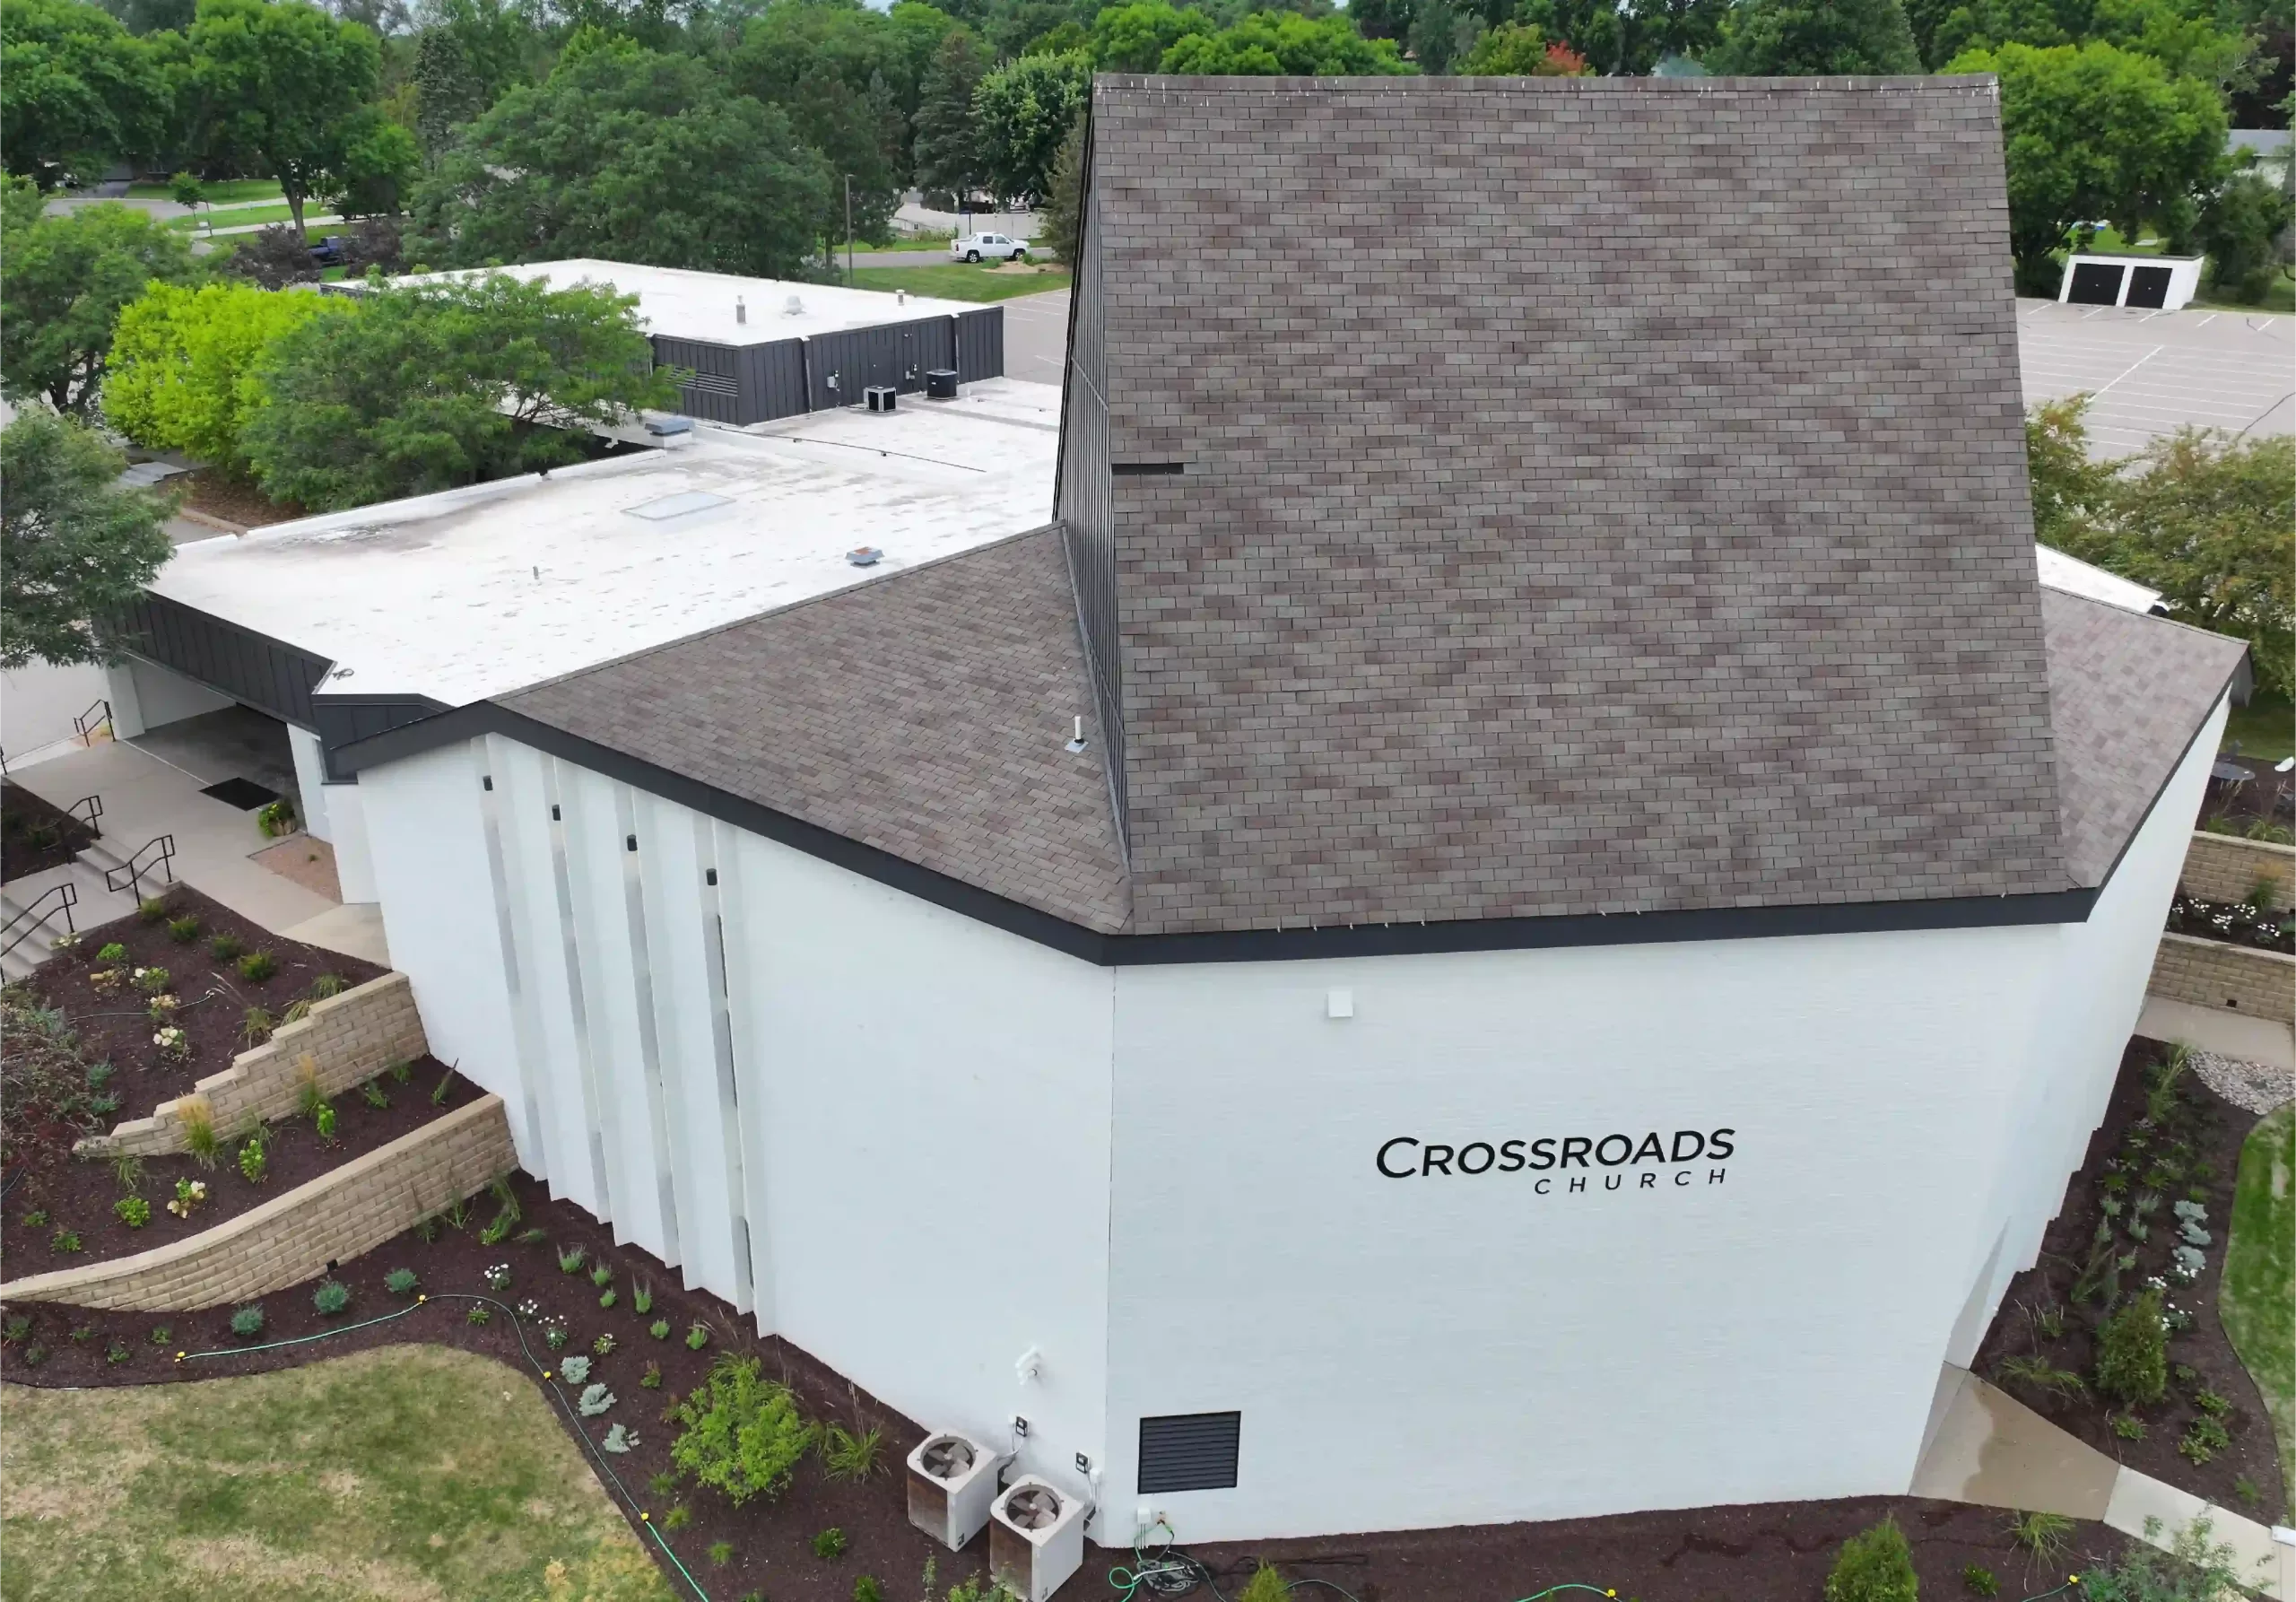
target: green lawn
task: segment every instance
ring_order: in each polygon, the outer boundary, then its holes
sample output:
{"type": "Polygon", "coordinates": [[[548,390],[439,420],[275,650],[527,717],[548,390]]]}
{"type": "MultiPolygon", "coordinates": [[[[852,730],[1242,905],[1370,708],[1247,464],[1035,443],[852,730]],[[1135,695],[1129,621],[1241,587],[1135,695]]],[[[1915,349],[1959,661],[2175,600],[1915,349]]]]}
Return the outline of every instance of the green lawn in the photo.
{"type": "Polygon", "coordinates": [[[854,287],[888,292],[902,288],[913,294],[970,301],[985,302],[1068,288],[1071,277],[1065,271],[1033,274],[1002,274],[984,266],[952,263],[946,266],[868,268],[857,266],[853,277],[854,287]]]}
{"type": "Polygon", "coordinates": [[[2296,1104],[2290,1104],[2264,1119],[2243,1144],[2219,1299],[2219,1315],[2226,1332],[2258,1386],[2275,1428],[2292,1518],[2296,1518],[2296,1104]]]}
{"type": "Polygon", "coordinates": [[[2231,709],[2222,746],[2228,753],[2235,741],[2239,742],[2242,757],[2277,760],[2296,753],[2296,709],[2288,699],[2260,692],[2251,696],[2248,705],[2231,709]]]}
{"type": "Polygon", "coordinates": [[[2196,299],[2187,309],[2210,309],[2254,315],[2296,313],[2296,280],[2283,274],[2274,281],[2262,301],[2255,304],[2239,304],[2196,299]]]}
{"type": "Polygon", "coordinates": [[[0,1387],[0,1516],[8,1555],[0,1587],[4,1602],[201,1602],[227,1596],[238,1602],[391,1602],[420,1597],[483,1602],[670,1602],[672,1591],[528,1377],[469,1353],[411,1345],[382,1348],[270,1374],[187,1383],[70,1391],[0,1387]]]}
{"type": "MultiPolygon", "coordinates": [[[[276,178],[242,178],[211,182],[203,187],[204,198],[212,205],[226,205],[239,202],[278,197],[282,192],[276,178]]],[[[169,185],[162,183],[143,183],[130,185],[127,195],[135,198],[171,198],[169,185]]]]}
{"type": "MultiPolygon", "coordinates": [[[[292,208],[283,203],[276,205],[257,206],[217,212],[203,212],[170,220],[168,226],[180,230],[204,231],[209,223],[218,229],[224,229],[289,222],[292,216],[292,208]]],[[[324,208],[314,203],[306,206],[306,217],[314,218],[324,213],[324,208]]]]}

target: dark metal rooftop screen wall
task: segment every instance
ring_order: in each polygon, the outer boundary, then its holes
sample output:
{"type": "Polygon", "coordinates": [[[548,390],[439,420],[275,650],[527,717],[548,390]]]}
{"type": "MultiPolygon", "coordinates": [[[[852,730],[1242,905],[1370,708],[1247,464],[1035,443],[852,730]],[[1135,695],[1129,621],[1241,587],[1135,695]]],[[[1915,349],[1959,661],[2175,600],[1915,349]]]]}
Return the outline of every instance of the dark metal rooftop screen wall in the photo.
{"type": "Polygon", "coordinates": [[[1143,1493],[1235,1488],[1239,1476],[1240,1412],[1144,1417],[1140,1421],[1138,1491],[1143,1493]]]}
{"type": "Polygon", "coordinates": [[[344,696],[328,694],[312,697],[315,729],[322,744],[328,782],[355,782],[355,772],[337,759],[339,748],[359,740],[413,723],[449,710],[441,703],[419,695],[344,696]]]}
{"type": "Polygon", "coordinates": [[[311,691],[332,665],[328,659],[275,640],[169,598],[146,592],[120,620],[121,642],[126,649],[230,697],[308,730],[316,731],[311,691]]]}

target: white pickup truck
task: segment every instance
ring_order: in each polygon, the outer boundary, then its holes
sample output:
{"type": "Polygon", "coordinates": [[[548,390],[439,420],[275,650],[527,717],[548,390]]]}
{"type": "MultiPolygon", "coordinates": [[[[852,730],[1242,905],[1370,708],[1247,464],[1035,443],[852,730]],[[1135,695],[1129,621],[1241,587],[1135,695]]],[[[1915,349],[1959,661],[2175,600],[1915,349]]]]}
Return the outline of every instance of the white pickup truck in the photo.
{"type": "Polygon", "coordinates": [[[952,259],[977,263],[987,257],[1002,257],[1014,261],[1026,260],[1030,248],[1030,241],[997,233],[977,233],[952,239],[949,248],[952,259]]]}

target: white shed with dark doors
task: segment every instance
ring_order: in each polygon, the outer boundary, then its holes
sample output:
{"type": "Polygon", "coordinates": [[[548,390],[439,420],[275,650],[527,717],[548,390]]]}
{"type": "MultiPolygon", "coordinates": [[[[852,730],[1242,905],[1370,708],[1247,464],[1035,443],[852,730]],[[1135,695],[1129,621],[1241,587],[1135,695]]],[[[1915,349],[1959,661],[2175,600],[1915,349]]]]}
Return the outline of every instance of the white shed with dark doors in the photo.
{"type": "Polygon", "coordinates": [[[2186,307],[2197,293],[2205,257],[2122,256],[2076,254],[2068,257],[2058,299],[2063,303],[2173,310],[2186,307]]]}

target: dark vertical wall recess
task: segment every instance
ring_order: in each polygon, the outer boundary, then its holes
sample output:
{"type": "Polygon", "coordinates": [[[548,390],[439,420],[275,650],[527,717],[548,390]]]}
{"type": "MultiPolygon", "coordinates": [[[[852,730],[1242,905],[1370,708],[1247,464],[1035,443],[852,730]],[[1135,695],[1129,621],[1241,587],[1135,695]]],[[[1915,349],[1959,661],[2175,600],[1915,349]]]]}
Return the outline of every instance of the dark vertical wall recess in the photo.
{"type": "Polygon", "coordinates": [[[1144,1493],[1233,1488],[1238,1484],[1240,1424],[1240,1412],[1142,1417],[1139,1428],[1138,1492],[1144,1493]]]}

